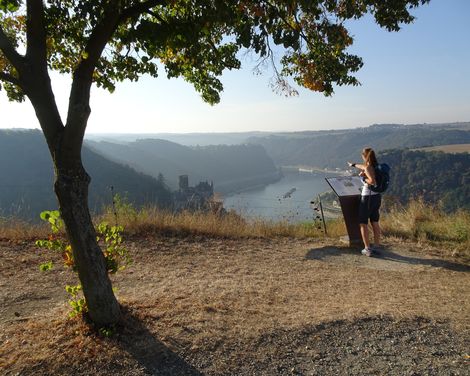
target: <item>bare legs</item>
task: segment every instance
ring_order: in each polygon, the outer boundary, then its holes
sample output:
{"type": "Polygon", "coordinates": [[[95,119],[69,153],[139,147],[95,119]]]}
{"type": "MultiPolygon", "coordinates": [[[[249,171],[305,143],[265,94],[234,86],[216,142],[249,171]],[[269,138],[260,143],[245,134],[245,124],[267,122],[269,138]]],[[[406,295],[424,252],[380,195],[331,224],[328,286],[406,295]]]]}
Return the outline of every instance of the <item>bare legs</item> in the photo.
{"type": "Polygon", "coordinates": [[[362,224],[361,222],[360,226],[360,230],[363,242],[366,249],[368,249],[370,248],[369,237],[369,232],[368,225],[366,224],[362,224]]]}
{"type": "MultiPolygon", "coordinates": [[[[369,249],[370,248],[369,235],[369,229],[367,224],[360,224],[360,230],[362,238],[365,248],[369,249]]],[[[371,222],[373,231],[374,239],[374,246],[377,246],[376,247],[380,245],[380,238],[381,232],[379,222],[371,222]]]]}

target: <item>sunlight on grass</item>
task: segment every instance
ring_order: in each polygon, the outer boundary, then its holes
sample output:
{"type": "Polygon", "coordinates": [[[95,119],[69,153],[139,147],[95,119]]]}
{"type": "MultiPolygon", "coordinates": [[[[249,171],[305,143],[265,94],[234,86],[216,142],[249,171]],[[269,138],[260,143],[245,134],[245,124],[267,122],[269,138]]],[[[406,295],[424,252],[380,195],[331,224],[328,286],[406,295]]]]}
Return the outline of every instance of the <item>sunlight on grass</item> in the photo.
{"type": "Polygon", "coordinates": [[[117,221],[125,226],[126,232],[133,235],[151,232],[191,234],[237,238],[238,237],[274,237],[278,236],[295,237],[319,237],[324,235],[322,229],[318,229],[313,223],[302,223],[294,224],[287,221],[270,221],[259,218],[246,220],[234,212],[230,212],[223,214],[208,212],[192,212],[184,211],[180,213],[173,213],[153,207],[148,207],[137,211],[133,209],[129,211],[118,208],[115,212],[107,207],[101,219],[112,223],[117,221]]]}
{"type": "Polygon", "coordinates": [[[4,218],[0,217],[0,239],[5,239],[13,241],[24,241],[47,237],[49,233],[49,229],[48,226],[42,223],[38,224],[33,224],[21,220],[16,218],[4,218]]]}
{"type": "Polygon", "coordinates": [[[446,213],[438,207],[425,203],[422,199],[418,199],[411,202],[406,206],[394,206],[383,216],[382,227],[385,234],[391,236],[417,241],[419,243],[424,244],[428,243],[441,246],[443,250],[447,250],[450,255],[470,258],[470,212],[462,210],[452,213],[446,213]]]}
{"type": "MultiPolygon", "coordinates": [[[[204,212],[188,212],[174,213],[153,207],[135,208],[127,202],[114,208],[106,207],[103,214],[95,218],[95,223],[105,221],[111,224],[118,224],[124,226],[126,234],[132,236],[142,236],[154,234],[191,236],[196,235],[232,238],[269,238],[282,237],[305,238],[325,238],[323,226],[312,222],[294,223],[287,221],[271,221],[261,218],[249,220],[232,211],[226,213],[204,212]]],[[[430,245],[438,248],[443,255],[470,259],[470,212],[461,210],[454,213],[446,213],[435,206],[427,204],[420,198],[405,206],[395,205],[382,215],[381,224],[384,237],[413,241],[420,245],[430,245]]],[[[23,241],[44,238],[48,233],[47,226],[41,224],[37,225],[10,218],[0,218],[0,239],[15,241],[23,241]]],[[[326,220],[327,238],[337,238],[347,234],[343,218],[326,220]]]]}

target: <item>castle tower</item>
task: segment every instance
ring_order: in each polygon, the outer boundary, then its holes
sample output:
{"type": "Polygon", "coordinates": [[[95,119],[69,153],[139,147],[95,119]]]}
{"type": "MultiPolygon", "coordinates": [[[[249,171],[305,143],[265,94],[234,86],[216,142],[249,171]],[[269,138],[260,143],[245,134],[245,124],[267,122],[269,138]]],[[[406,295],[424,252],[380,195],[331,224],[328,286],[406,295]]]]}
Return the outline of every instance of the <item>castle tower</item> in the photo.
{"type": "Polygon", "coordinates": [[[189,182],[188,175],[180,175],[179,178],[179,187],[180,191],[185,191],[187,190],[189,186],[189,182]]]}

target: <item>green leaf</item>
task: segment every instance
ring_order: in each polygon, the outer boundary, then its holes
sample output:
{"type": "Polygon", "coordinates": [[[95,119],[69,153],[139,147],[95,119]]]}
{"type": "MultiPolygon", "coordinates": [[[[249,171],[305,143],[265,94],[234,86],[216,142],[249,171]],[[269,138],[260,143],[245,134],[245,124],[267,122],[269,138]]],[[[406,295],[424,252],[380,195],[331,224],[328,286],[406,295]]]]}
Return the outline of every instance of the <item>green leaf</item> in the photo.
{"type": "Polygon", "coordinates": [[[6,12],[14,12],[18,10],[20,5],[20,1],[14,0],[0,0],[0,10],[6,12]]]}
{"type": "Polygon", "coordinates": [[[53,263],[52,261],[48,261],[48,262],[43,263],[39,265],[39,268],[41,272],[44,272],[52,269],[53,267],[53,263]]]}

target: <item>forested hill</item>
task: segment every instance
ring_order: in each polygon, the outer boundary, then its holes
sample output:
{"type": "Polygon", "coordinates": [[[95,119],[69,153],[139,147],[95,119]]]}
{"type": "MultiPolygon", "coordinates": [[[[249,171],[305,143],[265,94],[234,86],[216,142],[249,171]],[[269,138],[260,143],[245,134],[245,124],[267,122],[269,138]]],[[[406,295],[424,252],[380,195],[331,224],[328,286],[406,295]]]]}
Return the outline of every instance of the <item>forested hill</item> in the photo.
{"type": "Polygon", "coordinates": [[[461,208],[470,209],[470,153],[453,154],[441,152],[433,152],[402,150],[392,150],[379,155],[379,161],[388,163],[392,167],[390,187],[387,192],[387,196],[394,196],[402,202],[406,202],[413,197],[422,196],[426,201],[434,203],[441,203],[444,210],[451,211],[461,208]]]}
{"type": "MultiPolygon", "coordinates": [[[[57,202],[53,193],[53,169],[51,159],[42,132],[35,130],[0,130],[0,216],[8,216],[13,215],[28,219],[38,218],[40,211],[57,208],[57,202]]],[[[153,178],[137,172],[131,168],[115,163],[84,147],[82,155],[84,165],[92,179],[90,187],[89,204],[92,211],[99,211],[103,205],[111,202],[111,196],[110,186],[114,186],[114,192],[126,196],[129,200],[137,205],[148,203],[159,203],[165,206],[171,198],[169,190],[153,178]]]]}
{"type": "Polygon", "coordinates": [[[345,168],[347,160],[357,161],[360,157],[360,152],[363,147],[370,146],[379,152],[389,149],[399,149],[441,145],[470,143],[470,126],[463,122],[460,127],[452,126],[436,126],[418,125],[414,126],[396,125],[378,125],[350,130],[336,131],[328,133],[314,132],[306,132],[250,138],[251,143],[262,145],[277,165],[306,165],[324,168],[345,168]]]}
{"type": "Polygon", "coordinates": [[[88,142],[87,144],[101,154],[117,162],[128,164],[137,170],[156,177],[160,174],[164,176],[166,183],[176,190],[179,175],[188,174],[191,186],[200,181],[213,181],[216,192],[227,192],[245,189],[251,186],[273,182],[279,178],[279,173],[272,160],[260,145],[222,145],[198,147],[188,147],[173,142],[157,139],[146,139],[124,144],[105,142],[88,142]]]}

